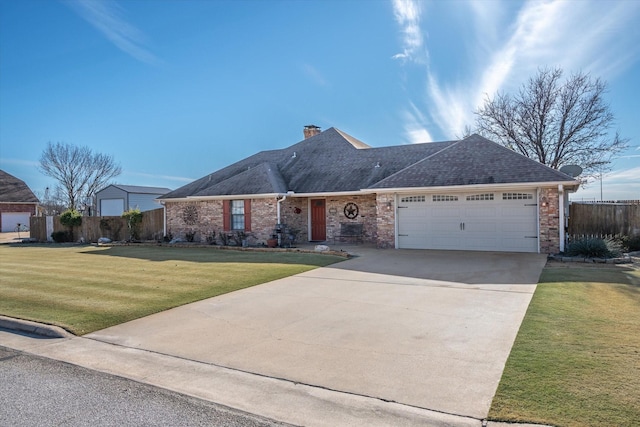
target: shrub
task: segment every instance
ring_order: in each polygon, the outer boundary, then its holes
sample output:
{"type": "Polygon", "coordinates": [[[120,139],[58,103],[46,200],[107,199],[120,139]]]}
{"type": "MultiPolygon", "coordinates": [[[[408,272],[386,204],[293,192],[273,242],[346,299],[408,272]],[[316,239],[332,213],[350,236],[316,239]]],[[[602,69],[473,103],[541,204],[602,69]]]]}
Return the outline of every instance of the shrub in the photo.
{"type": "Polygon", "coordinates": [[[80,226],[82,223],[82,216],[79,212],[74,209],[68,209],[61,214],[60,219],[61,224],[71,228],[76,226],[80,226]]]}
{"type": "Polygon", "coordinates": [[[626,252],[631,252],[640,251],[640,236],[622,236],[621,238],[620,236],[620,241],[623,247],[626,252]]]}
{"type": "Polygon", "coordinates": [[[209,231],[206,235],[206,241],[211,245],[215,245],[216,243],[216,232],[214,231],[209,231]]]}
{"type": "Polygon", "coordinates": [[[194,242],[195,238],[196,232],[192,230],[189,231],[185,233],[185,237],[188,243],[189,242],[194,242]]]}
{"type": "Polygon", "coordinates": [[[570,256],[582,256],[592,258],[607,258],[619,256],[621,252],[622,247],[620,243],[613,239],[587,238],[582,239],[570,243],[567,247],[565,253],[570,256]]]}
{"type": "Polygon", "coordinates": [[[61,214],[60,219],[61,224],[69,228],[68,233],[67,241],[74,241],[73,232],[73,228],[77,226],[81,226],[82,222],[82,216],[79,212],[74,209],[68,209],[61,214]]]}
{"type": "Polygon", "coordinates": [[[122,217],[127,221],[127,225],[129,229],[130,235],[130,240],[139,240],[140,236],[140,225],[142,222],[142,212],[138,209],[131,209],[122,213],[122,217]]]}
{"type": "Polygon", "coordinates": [[[59,243],[69,242],[70,241],[69,234],[67,231],[56,231],[51,233],[51,238],[52,238],[54,242],[59,243]]]}

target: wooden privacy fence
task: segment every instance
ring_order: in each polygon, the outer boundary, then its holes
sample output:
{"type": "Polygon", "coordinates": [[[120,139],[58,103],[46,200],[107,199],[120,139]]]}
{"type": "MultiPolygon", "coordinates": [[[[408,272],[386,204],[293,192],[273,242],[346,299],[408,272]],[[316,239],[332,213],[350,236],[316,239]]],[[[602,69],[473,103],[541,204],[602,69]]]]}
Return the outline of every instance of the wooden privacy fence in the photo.
{"type": "MultiPolygon", "coordinates": [[[[104,217],[82,217],[82,226],[74,228],[74,240],[78,240],[82,237],[87,242],[96,242],[101,237],[107,237],[114,241],[123,240],[128,240],[130,237],[126,221],[124,218],[116,216],[108,216],[104,217]]],[[[139,227],[141,240],[159,240],[163,238],[164,222],[164,211],[161,207],[160,209],[142,212],[142,222],[139,227]]],[[[50,237],[51,233],[47,234],[47,229],[46,225],[47,217],[37,217],[33,216],[30,221],[30,237],[40,241],[47,241],[50,237]]],[[[69,229],[60,223],[60,217],[56,215],[53,219],[53,232],[62,231],[66,231],[69,229]]]]}
{"type": "Polygon", "coordinates": [[[626,236],[640,236],[640,204],[607,204],[577,203],[575,202],[570,205],[569,212],[569,225],[568,234],[571,236],[592,236],[597,237],[621,235],[626,236]]]}

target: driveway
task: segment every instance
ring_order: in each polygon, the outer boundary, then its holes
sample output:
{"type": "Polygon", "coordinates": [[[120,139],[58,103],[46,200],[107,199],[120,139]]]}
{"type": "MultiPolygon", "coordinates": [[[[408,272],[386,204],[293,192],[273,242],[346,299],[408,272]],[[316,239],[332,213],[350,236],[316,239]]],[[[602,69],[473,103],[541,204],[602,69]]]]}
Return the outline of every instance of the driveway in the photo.
{"type": "Polygon", "coordinates": [[[545,262],[545,255],[448,251],[378,250],[362,248],[358,257],[338,264],[184,306],[90,334],[85,337],[134,348],[138,348],[281,379],[391,401],[446,413],[483,419],[487,414],[505,363],[545,262]]]}

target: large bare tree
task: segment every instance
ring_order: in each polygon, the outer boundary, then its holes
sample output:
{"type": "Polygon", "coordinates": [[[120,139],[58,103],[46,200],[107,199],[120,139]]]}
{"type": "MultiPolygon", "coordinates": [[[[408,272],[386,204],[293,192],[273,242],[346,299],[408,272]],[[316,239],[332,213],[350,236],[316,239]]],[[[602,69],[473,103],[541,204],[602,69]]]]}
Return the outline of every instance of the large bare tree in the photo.
{"type": "Polygon", "coordinates": [[[115,162],[111,156],[100,153],[95,153],[88,147],[84,146],[80,147],[65,143],[54,143],[49,142],[41,156],[39,167],[42,173],[58,181],[65,197],[68,208],[77,209],[84,198],[93,198],[96,192],[121,173],[121,166],[115,162]]]}
{"type": "Polygon", "coordinates": [[[606,91],[606,83],[598,78],[594,79],[588,74],[576,73],[563,80],[563,70],[544,68],[528,80],[515,95],[499,93],[492,99],[486,98],[484,106],[476,111],[478,131],[487,137],[530,158],[556,169],[573,163],[584,168],[584,178],[609,170],[611,162],[615,155],[627,148],[628,140],[620,137],[618,133],[610,131],[615,121],[614,116],[603,97],[606,91]]]}

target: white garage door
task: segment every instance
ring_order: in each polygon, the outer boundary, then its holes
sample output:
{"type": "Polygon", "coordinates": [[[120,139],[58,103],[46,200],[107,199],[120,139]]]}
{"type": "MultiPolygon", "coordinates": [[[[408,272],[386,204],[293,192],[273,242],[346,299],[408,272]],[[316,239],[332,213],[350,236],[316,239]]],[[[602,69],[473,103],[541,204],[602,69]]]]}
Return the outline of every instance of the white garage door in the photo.
{"type": "Polygon", "coordinates": [[[2,227],[1,232],[14,232],[16,229],[18,224],[24,225],[28,228],[30,225],[30,212],[2,212],[2,227]]]}
{"type": "Polygon", "coordinates": [[[121,216],[124,211],[124,199],[104,199],[100,200],[100,216],[121,216]]]}
{"type": "Polygon", "coordinates": [[[423,249],[472,250],[520,252],[538,252],[536,191],[532,190],[515,192],[470,193],[460,194],[452,193],[424,194],[399,197],[398,210],[398,246],[402,248],[423,249]]]}

